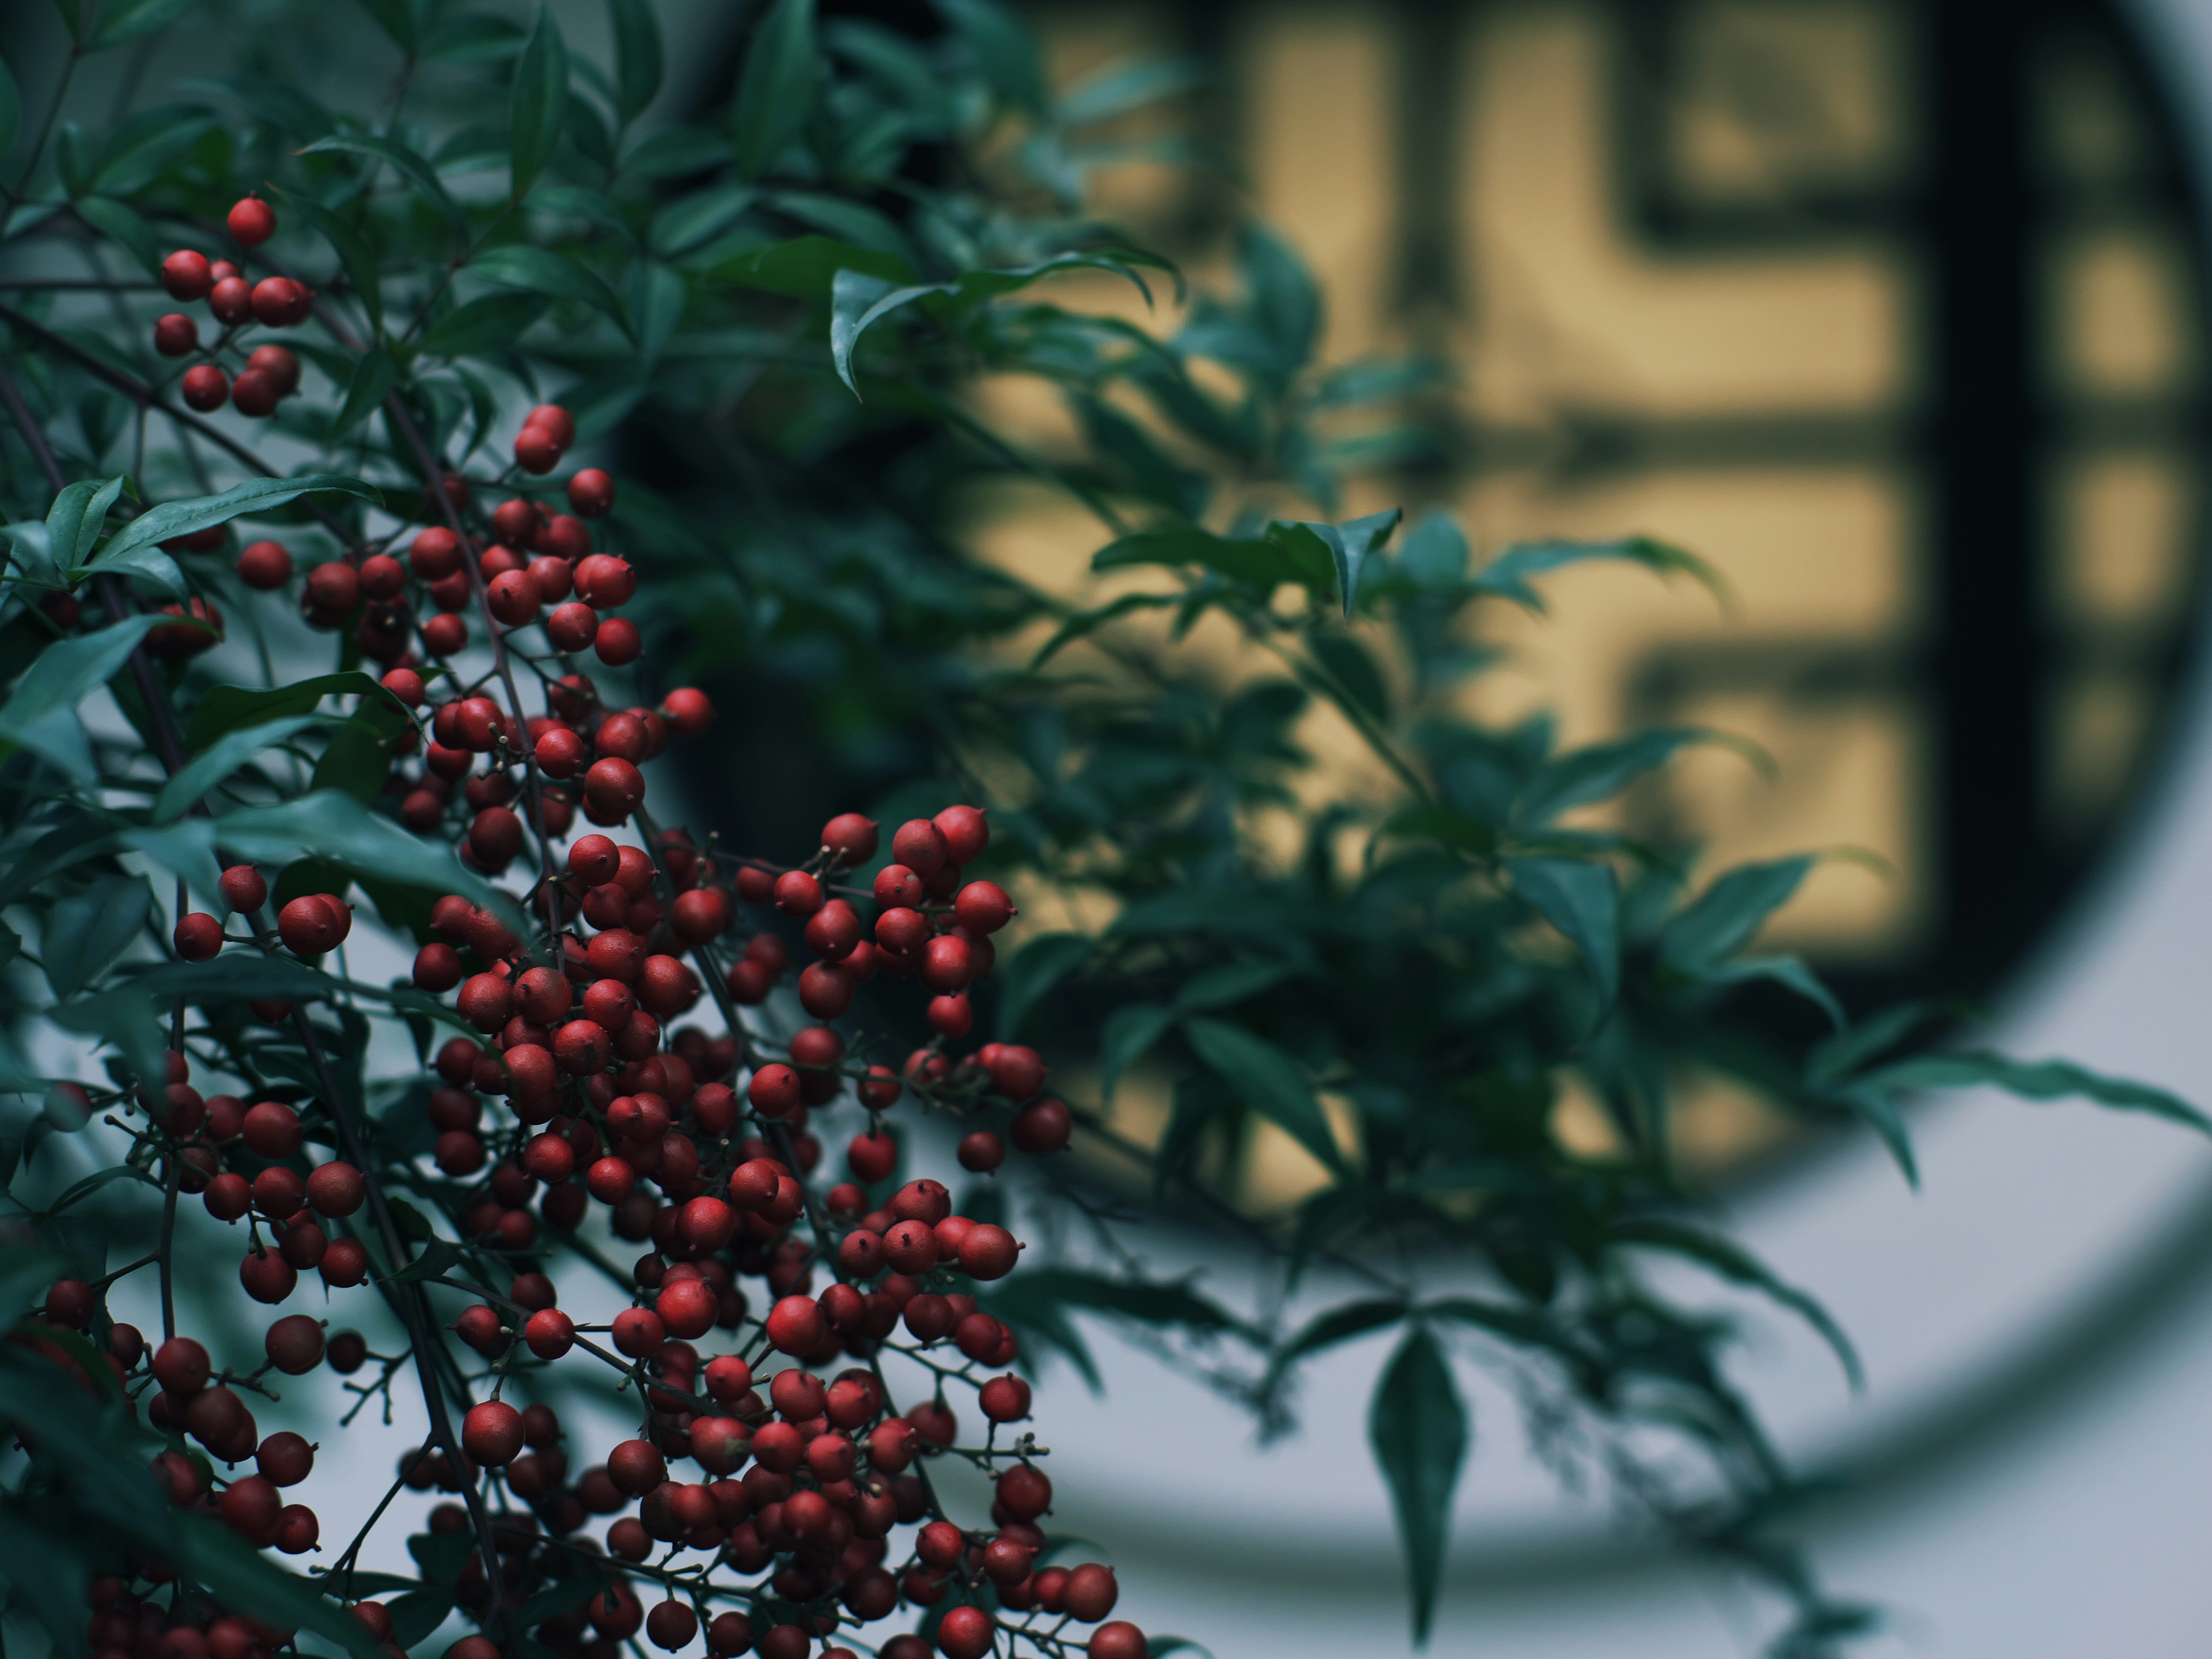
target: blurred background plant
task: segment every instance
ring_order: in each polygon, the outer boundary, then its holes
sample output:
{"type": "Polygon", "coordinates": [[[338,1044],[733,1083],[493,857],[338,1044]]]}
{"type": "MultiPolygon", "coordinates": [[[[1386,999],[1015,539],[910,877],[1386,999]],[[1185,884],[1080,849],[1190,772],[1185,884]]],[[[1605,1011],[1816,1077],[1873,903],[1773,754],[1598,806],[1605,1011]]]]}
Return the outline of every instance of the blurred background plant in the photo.
{"type": "MultiPolygon", "coordinates": [[[[993,806],[990,874],[1024,909],[978,1030],[1048,1054],[1080,1127],[1056,1180],[963,1197],[966,1214],[1026,1202],[1057,1249],[989,1301],[1040,1354],[1097,1374],[1072,1313],[1106,1313],[1285,1431],[1301,1361],[1361,1334],[1399,1332],[1373,1388],[1369,1437],[1401,1523],[1415,1638],[1425,1639],[1471,1429],[1456,1374],[1479,1363],[1512,1380],[1533,1441],[1570,1478],[1595,1475],[1643,1522],[1743,1567],[1788,1604],[1778,1652],[1818,1653],[1871,1626],[1872,1609],[1832,1599],[1776,1526],[1801,1494],[1729,1377],[1736,1326],[1657,1289],[1649,1263],[1684,1260],[1811,1321],[1854,1371],[1848,1337],[1707,1221],[1669,1133],[1685,1079],[1726,1074],[1813,1124],[1869,1126],[1912,1173],[1901,1102],[1917,1088],[1984,1082],[2202,1122],[2173,1097],[2065,1067],[1929,1051],[1945,1013],[1917,1005],[1849,1017],[1802,960],[1759,944],[1810,860],[1704,871],[1694,847],[1639,838],[1613,807],[1639,781],[1719,733],[1681,727],[1563,750],[1548,720],[1480,718],[1485,607],[1539,609],[1547,571],[1611,560],[1625,581],[1719,582],[1694,554],[1647,539],[1527,544],[1480,556],[1449,514],[1401,515],[1432,453],[1433,362],[1319,360],[1324,296],[1284,241],[1249,222],[1194,283],[1085,210],[1101,169],[1194,159],[1184,143],[1110,137],[1115,119],[1194,85],[1191,64],[1136,62],[1055,88],[1021,19],[985,0],[842,10],[781,0],[747,21],[737,60],[686,108],[662,90],[671,54],[644,0],[613,0],[585,50],[548,10],[376,0],[351,13],[164,0],[64,1],[57,48],[13,50],[0,115],[9,206],[0,272],[16,399],[71,479],[125,471],[149,504],[273,469],[363,477],[400,502],[423,478],[393,408],[476,489],[500,481],[514,410],[556,398],[626,480],[610,536],[642,573],[635,700],[700,679],[731,717],[680,787],[732,847],[792,846],[854,799],[887,822],[970,796],[993,806]],[[252,188],[278,209],[274,256],[317,292],[301,381],[254,444],[241,415],[180,408],[178,362],[153,349],[159,262],[252,188]],[[976,554],[978,520],[1006,493],[1064,497],[1094,521],[1097,584],[1074,599],[976,554]],[[1250,1296],[1153,1272],[1145,1239],[1166,1217],[1199,1231],[1250,1296]],[[1610,1126],[1602,1151],[1561,1133],[1570,1104],[1610,1126]],[[1316,1265],[1357,1293],[1315,1298],[1316,1265]]],[[[297,677],[223,542],[118,568],[147,604],[205,599],[234,631],[224,649],[168,663],[180,694],[297,677]]],[[[28,663],[88,575],[32,530],[12,538],[6,660],[28,663]]],[[[19,1078],[51,1069],[50,989],[20,967],[8,981],[19,1078]]],[[[342,502],[268,512],[302,556],[334,556],[364,509],[342,502]]],[[[43,521],[53,494],[24,429],[0,446],[10,522],[43,521]]],[[[41,932],[93,875],[136,873],[123,854],[9,889],[41,932]]],[[[6,793],[11,863],[75,808],[22,786],[6,793]]],[[[895,1036],[927,1035],[864,992],[858,1023],[895,1036]]],[[[349,621],[330,665],[352,667],[379,645],[349,621]]],[[[99,738],[124,763],[138,739],[121,724],[99,738]]]]}

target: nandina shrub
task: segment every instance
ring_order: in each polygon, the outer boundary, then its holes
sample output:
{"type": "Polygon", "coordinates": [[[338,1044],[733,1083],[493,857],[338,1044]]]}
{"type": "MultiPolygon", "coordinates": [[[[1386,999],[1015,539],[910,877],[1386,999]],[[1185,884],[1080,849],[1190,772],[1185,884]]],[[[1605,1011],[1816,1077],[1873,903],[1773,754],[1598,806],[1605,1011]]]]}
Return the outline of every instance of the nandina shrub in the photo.
{"type": "Polygon", "coordinates": [[[374,94],[318,81],[336,26],[306,5],[247,39],[228,81],[159,91],[91,131],[56,118],[79,62],[153,40],[190,6],[70,8],[67,59],[0,103],[5,137],[28,103],[6,233],[4,787],[12,1222],[0,1407],[22,1443],[1,1497],[15,1583],[63,1648],[246,1659],[311,1628],[369,1658],[472,1621],[456,1654],[840,1651],[1144,1655],[1109,1568],[1054,1553],[1049,1459],[1028,1426],[1039,1355],[1091,1364],[1073,1310],[1144,1323],[1280,1429],[1300,1360],[1364,1332],[1397,1331],[1367,1425],[1405,1535],[1416,1634],[1425,1632],[1468,1435],[1453,1371],[1478,1344],[1512,1363],[1549,1420],[1584,1424],[1661,1525],[1762,1577],[1791,1601],[1799,1651],[1862,1627],[1768,1525],[1796,1493],[1727,1380],[1724,1328],[1655,1291],[1638,1263],[1668,1253],[1825,1318],[1695,1215],[1665,1133],[1677,1062],[1732,1066],[1814,1121],[1871,1123],[1909,1163],[1900,1093],[1976,1079],[2194,1118],[2172,1097],[2063,1067],[1915,1053],[1917,1010],[1847,1023],[1804,965],[1753,948],[1802,860],[1692,878],[1687,855],[1559,817],[1613,794],[1691,739],[1665,732],[1561,755],[1540,724],[1500,732],[1464,715],[1467,619],[1571,559],[1695,568],[1651,543],[1516,548],[1479,567],[1448,519],[1328,520],[1348,471],[1420,453],[1419,426],[1340,432],[1427,383],[1421,364],[1316,364],[1321,295],[1280,243],[1247,228],[1232,292],[1200,296],[1172,338],[1050,301],[1036,284],[1073,270],[1152,289],[1160,263],[1079,217],[1091,125],[1184,82],[1145,65],[1055,94],[1013,20],[973,0],[895,30],[781,0],[752,27],[729,103],[654,127],[662,47],[641,0],[614,0],[610,61],[574,64],[551,18],[378,0],[374,94]],[[960,490],[1017,476],[1062,486],[1101,520],[1100,566],[1157,573],[1106,607],[1073,611],[962,552],[960,490]],[[1273,1321],[1146,1270],[1142,1230],[1068,1152],[1078,1135],[1145,1168],[1153,1193],[1291,1290],[1316,1260],[1357,1265],[1375,1292],[1273,1321]],[[1247,1214],[1210,1173],[1263,1124],[1304,1146],[1322,1178],[1292,1217],[1247,1214]],[[1025,373],[1064,394],[1082,444],[1047,458],[960,401],[977,370],[1025,373]],[[1389,785],[1304,807],[1298,720],[1318,699],[1369,744],[1389,785]],[[1549,1113],[1569,1075],[1595,1085],[1631,1151],[1598,1161],[1559,1145],[1549,1113]],[[1175,1112],[1157,1146],[1118,1142],[1104,1100],[1134,1066],[1168,1077],[1175,1112]],[[1111,897],[1109,928],[1009,939],[1018,892],[1111,897]],[[1228,684],[1173,646],[1211,614],[1282,671],[1228,684]],[[322,1460],[339,1437],[386,1436],[390,1493],[332,1490],[322,1460]],[[1097,1248],[1047,1249],[1006,1192],[1085,1217],[1097,1248]],[[1796,1039],[1741,998],[1756,982],[1802,1000],[1830,1030],[1796,1039]],[[947,1120],[963,1192],[913,1175],[926,1115],[947,1120]],[[994,1478],[993,1498],[964,1507],[932,1477],[965,1463],[994,1478]],[[1287,866],[1255,829],[1261,812],[1295,816],[1303,852],[1287,866]],[[1686,1503],[1655,1476],[1686,1448],[1706,1460],[1686,1503]],[[1095,1098],[1049,1090],[1046,1064],[1098,1068],[1095,1098]],[[1352,1109],[1352,1149],[1328,1125],[1319,1090],[1352,1109]]]}

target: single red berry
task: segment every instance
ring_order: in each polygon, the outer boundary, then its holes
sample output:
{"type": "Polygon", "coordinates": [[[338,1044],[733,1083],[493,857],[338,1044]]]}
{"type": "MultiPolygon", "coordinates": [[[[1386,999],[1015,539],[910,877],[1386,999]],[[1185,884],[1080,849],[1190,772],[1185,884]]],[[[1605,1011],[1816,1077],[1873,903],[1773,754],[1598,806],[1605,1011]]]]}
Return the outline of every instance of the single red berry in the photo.
{"type": "Polygon", "coordinates": [[[267,242],[275,233],[276,222],[273,209],[258,197],[248,196],[236,202],[228,212],[227,223],[232,235],[242,246],[251,247],[267,242]]]}
{"type": "Polygon", "coordinates": [[[1018,1259],[1019,1245],[1011,1234],[998,1225],[985,1224],[972,1230],[960,1245],[959,1261],[962,1270],[978,1280],[995,1280],[1010,1273],[1018,1259]]]}
{"type": "Polygon", "coordinates": [[[964,1136],[958,1144],[957,1155],[961,1166],[973,1172],[988,1173],[996,1170],[1003,1163],[1006,1154],[1005,1143],[996,1133],[987,1130],[975,1130],[964,1136]]]}
{"type": "Polygon", "coordinates": [[[932,822],[945,839],[949,861],[955,866],[970,863],[984,851],[989,842],[989,829],[983,810],[966,805],[953,805],[936,814],[932,822]]]}
{"type": "Polygon", "coordinates": [[[961,1604],[947,1610],[939,1623],[937,1636],[939,1648],[950,1659],[981,1659],[993,1649],[993,1628],[990,1617],[979,1607],[961,1604]]]}
{"type": "Polygon", "coordinates": [[[502,1467],[513,1461],[524,1447],[524,1431],[521,1413],[510,1405],[496,1401],[482,1402],[471,1407],[464,1419],[461,1444],[471,1459],[485,1467],[502,1467]]]}
{"type": "Polygon", "coordinates": [[[528,472],[541,475],[550,471],[559,462],[563,448],[544,427],[526,426],[514,440],[514,452],[517,463],[528,472]]]}
{"type": "Polygon", "coordinates": [[[658,711],[677,735],[688,738],[701,735],[713,721],[715,712],[712,703],[704,692],[690,687],[682,687],[671,691],[662,700],[658,711]]]}
{"type": "Polygon", "coordinates": [[[193,319],[182,313],[168,313],[156,320],[154,337],[155,348],[161,355],[173,357],[188,356],[198,348],[198,325],[193,319]]]}
{"type": "Polygon", "coordinates": [[[231,402],[240,415],[255,419],[264,418],[273,413],[282,396],[275,380],[262,372],[250,368],[238,375],[231,388],[231,402]]]}
{"type": "Polygon", "coordinates": [[[254,317],[265,326],[280,327],[295,325],[307,316],[312,303],[312,295],[304,286],[292,278],[280,276],[267,277],[252,286],[251,301],[254,317]]]}
{"type": "Polygon", "coordinates": [[[988,934],[1001,929],[1018,912],[1003,889],[989,881],[975,881],[962,886],[955,900],[955,916],[960,926],[972,934],[988,934]]]}
{"type": "Polygon", "coordinates": [[[222,925],[215,916],[204,913],[192,912],[178,918],[173,935],[175,948],[180,958],[194,962],[206,960],[218,954],[223,943],[222,925]]]}
{"type": "Polygon", "coordinates": [[[229,397],[230,387],[228,377],[221,368],[204,362],[186,370],[181,380],[181,395],[189,407],[201,412],[210,412],[222,407],[229,397]]]}
{"type": "Polygon", "coordinates": [[[493,616],[507,627],[523,627],[537,618],[541,599],[536,585],[526,570],[511,570],[495,577],[488,586],[485,601],[493,616]]]}
{"type": "Polygon", "coordinates": [[[296,354],[286,348],[273,343],[258,347],[248,356],[247,368],[268,375],[276,382],[280,396],[289,396],[297,390],[300,380],[300,363],[296,354]]]}
{"type": "Polygon", "coordinates": [[[1069,1144],[1073,1122],[1068,1109],[1058,1100],[1038,1100],[1018,1113],[1009,1130],[1015,1146],[1025,1152],[1038,1155],[1062,1150],[1069,1144]]]}
{"type": "Polygon", "coordinates": [[[1149,1659],[1150,1650],[1143,1633],[1137,1626],[1124,1620],[1115,1620],[1101,1626],[1092,1635],[1085,1650],[1089,1659],[1149,1659]]]}
{"type": "Polygon", "coordinates": [[[748,1086],[748,1097],[755,1111],[766,1117],[779,1118],[788,1116],[800,1103],[800,1079],[792,1067],[777,1061],[757,1068],[748,1086]]]}
{"type": "Polygon", "coordinates": [[[280,544],[271,540],[261,540],[250,544],[243,550],[235,565],[238,575],[247,586],[260,591],[271,591],[283,586],[292,577],[294,564],[289,551],[280,544]]]}
{"type": "Polygon", "coordinates": [[[580,471],[570,479],[567,490],[568,499],[577,514],[587,519],[603,516],[611,509],[615,497],[615,486],[612,478],[601,469],[589,468],[580,471]]]}
{"type": "Polygon", "coordinates": [[[180,250],[165,258],[161,267],[161,285],[172,298],[190,302],[206,296],[216,278],[205,256],[194,250],[180,250]]]}
{"type": "Polygon", "coordinates": [[[327,1217],[342,1218],[357,1212],[366,1197],[366,1181],[361,1171],[349,1162],[335,1161],[320,1165],[309,1173],[306,1184],[306,1196],[317,1212],[327,1217]]]}
{"type": "Polygon", "coordinates": [[[208,295],[209,307],[217,319],[228,326],[236,327],[252,320],[252,287],[240,276],[234,273],[218,276],[208,295]]]}
{"type": "Polygon", "coordinates": [[[811,1297],[793,1295],[780,1298],[768,1314],[765,1330],[772,1345],[780,1352],[802,1357],[819,1346],[828,1332],[827,1323],[816,1301],[811,1297]]]}

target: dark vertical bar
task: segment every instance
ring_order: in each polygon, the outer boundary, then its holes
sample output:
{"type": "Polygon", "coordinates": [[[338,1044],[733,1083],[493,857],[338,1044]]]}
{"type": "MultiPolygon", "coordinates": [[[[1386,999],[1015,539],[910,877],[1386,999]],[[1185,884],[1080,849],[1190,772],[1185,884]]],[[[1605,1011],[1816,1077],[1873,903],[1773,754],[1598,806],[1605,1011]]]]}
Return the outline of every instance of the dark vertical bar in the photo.
{"type": "Polygon", "coordinates": [[[2025,942],[2042,911],[2047,867],[2041,832],[2043,715],[2047,651],[2038,609],[2040,563],[2031,188],[2027,170],[2027,55],[2039,8],[2029,0],[1940,0],[1925,12],[1929,71],[1923,95],[1933,145],[1927,224],[1932,268],[1928,324],[1934,383],[1930,550],[1936,601],[1936,799],[1941,811],[1942,981],[1985,985],[2025,942]]]}

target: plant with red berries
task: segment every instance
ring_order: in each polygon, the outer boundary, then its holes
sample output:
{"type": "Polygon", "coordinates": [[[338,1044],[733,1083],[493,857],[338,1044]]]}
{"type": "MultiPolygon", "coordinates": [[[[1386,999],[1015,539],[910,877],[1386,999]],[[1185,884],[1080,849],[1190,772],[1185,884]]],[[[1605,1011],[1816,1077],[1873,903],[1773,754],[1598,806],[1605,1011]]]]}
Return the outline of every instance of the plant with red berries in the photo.
{"type": "MultiPolygon", "coordinates": [[[[1387,1332],[1367,1429],[1404,1536],[1416,1638],[1426,1633],[1469,1434],[1455,1372],[1498,1367],[1670,1536],[1739,1565],[1787,1598],[1806,1654],[1863,1627],[1771,1524],[1800,1495],[1728,1379],[1726,1327],[1654,1288],[1644,1263],[1686,1260],[1843,1334],[1701,1217],[1667,1130],[1683,1066],[1730,1066],[1814,1123],[1870,1125],[1911,1168],[1899,1102],[1909,1089],[1983,1080],[2202,1121],[2172,1096],[2064,1067],[1927,1052],[1917,1009],[1850,1021],[1805,965],[1753,943],[1807,867],[1787,860],[1692,882],[1690,850],[1580,819],[1694,739],[1661,732],[1577,751],[1468,715],[1468,618],[1575,559],[1696,568],[1649,542],[1517,547],[1480,566],[1449,518],[1334,517],[1348,470],[1419,450],[1418,431],[1338,428],[1422,382],[1420,364],[1316,364],[1321,295],[1279,241],[1242,229],[1233,292],[1200,295],[1170,338],[1039,297],[1060,272],[1146,285],[1158,262],[1075,219],[1097,122],[1178,82],[1152,69],[1054,95],[1018,25],[980,0],[902,31],[778,0],[750,28],[730,103],[653,129],[663,50],[643,0],[610,0],[611,60],[574,65],[553,18],[380,0],[374,106],[325,104],[305,66],[185,86],[106,125],[59,119],[77,64],[167,27],[189,3],[66,7],[71,44],[4,179],[1,790],[0,1170],[9,1192],[0,1409],[19,1442],[0,1478],[9,1577],[60,1647],[118,1659],[269,1659],[310,1629],[367,1659],[434,1644],[463,1659],[610,1659],[640,1638],[672,1653],[1136,1659],[1179,1645],[1118,1618],[1115,1573],[1053,1533],[1052,1461],[1030,1418],[1040,1358],[1094,1364],[1073,1312],[1119,1320],[1281,1431],[1310,1357],[1387,1332]],[[1103,525],[1097,565],[1145,580],[1080,610],[972,558],[948,504],[1015,478],[1060,484],[1103,525]],[[1191,1217],[1257,1284],[1266,1316],[1148,1265],[1133,1194],[1191,1217]],[[981,422],[965,395],[977,371],[1026,375],[1063,393],[1081,442],[1050,454],[981,422]],[[1229,1176],[1270,1135],[1312,1166],[1294,1208],[1267,1212],[1229,1176]],[[1322,791],[1304,718],[1321,708],[1367,750],[1377,782],[1322,791]],[[1228,684],[1174,646],[1200,619],[1228,626],[1271,672],[1228,684]],[[1601,1098],[1623,1152],[1576,1153],[1552,1127],[1571,1080],[1601,1098]],[[1168,1105],[1158,1135],[1134,1138],[1111,1107],[1140,1077],[1168,1105]],[[1041,932],[1030,894],[1108,907],[1106,927],[1041,932]],[[337,1473],[341,1455],[389,1430],[372,1482],[337,1473]],[[979,672],[979,656],[1028,631],[1026,671],[979,672]],[[1358,1278],[1358,1296],[1316,1291],[1316,1262],[1358,1278]],[[1049,1091],[1043,1054],[1097,1086],[1049,1091]]],[[[252,47],[264,70],[298,46],[281,27],[252,47]]],[[[0,94],[0,158],[22,100],[0,94]]]]}

